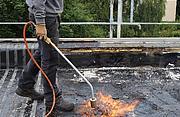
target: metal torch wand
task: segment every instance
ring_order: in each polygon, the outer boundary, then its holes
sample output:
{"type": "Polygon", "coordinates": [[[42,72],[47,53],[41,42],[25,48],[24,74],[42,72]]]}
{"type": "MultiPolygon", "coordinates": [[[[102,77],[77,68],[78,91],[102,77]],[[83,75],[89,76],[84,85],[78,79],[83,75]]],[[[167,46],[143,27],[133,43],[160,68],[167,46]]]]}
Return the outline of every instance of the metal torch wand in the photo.
{"type": "Polygon", "coordinates": [[[70,64],[72,68],[85,80],[90,87],[91,89],[92,94],[92,98],[90,99],[91,103],[91,107],[94,108],[98,107],[97,106],[97,100],[94,95],[94,93],[93,86],[91,84],[80,72],[67,58],[56,46],[51,40],[51,39],[47,37],[48,38],[44,39],[45,42],[52,45],[52,47],[56,49],[56,50],[69,64],[69,66],[70,64]]]}

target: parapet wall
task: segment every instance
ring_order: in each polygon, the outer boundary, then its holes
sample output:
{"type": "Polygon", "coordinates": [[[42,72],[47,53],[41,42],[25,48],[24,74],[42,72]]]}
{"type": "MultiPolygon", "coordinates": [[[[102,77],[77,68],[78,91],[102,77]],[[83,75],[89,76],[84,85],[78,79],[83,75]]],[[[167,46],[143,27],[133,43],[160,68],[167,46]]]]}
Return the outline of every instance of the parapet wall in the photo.
{"type": "MultiPolygon", "coordinates": [[[[178,68],[180,65],[179,58],[180,60],[180,46],[179,48],[180,43],[179,38],[168,39],[149,39],[145,38],[143,39],[131,39],[133,40],[127,39],[117,40],[85,41],[59,41],[58,47],[69,59],[76,66],[81,68],[92,67],[132,67],[145,66],[162,67],[166,67],[169,63],[174,64],[178,68]]],[[[8,42],[0,42],[0,68],[3,69],[12,68],[16,68],[20,69],[25,67],[26,64],[30,58],[26,50],[26,48],[23,42],[12,42],[6,41],[8,42]]],[[[63,68],[70,67],[63,59],[64,58],[59,57],[58,64],[59,62],[59,68],[63,68]]],[[[38,45],[36,42],[28,42],[28,45],[32,53],[37,49],[38,45]]]]}

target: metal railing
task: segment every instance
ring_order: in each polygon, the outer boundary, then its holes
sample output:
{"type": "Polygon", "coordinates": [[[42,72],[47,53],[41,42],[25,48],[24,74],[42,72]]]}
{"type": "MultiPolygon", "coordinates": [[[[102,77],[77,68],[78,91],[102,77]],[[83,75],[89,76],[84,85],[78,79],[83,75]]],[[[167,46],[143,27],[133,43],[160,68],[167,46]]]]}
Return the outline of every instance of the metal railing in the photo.
{"type": "MultiPolygon", "coordinates": [[[[61,25],[116,25],[119,23],[115,22],[62,22],[61,25]]],[[[180,25],[180,23],[157,23],[143,22],[130,23],[128,22],[122,22],[121,25],[136,25],[140,27],[142,26],[140,25],[180,25]]],[[[0,22],[0,25],[15,24],[25,24],[28,22],[0,22]]]]}
{"type": "MultiPolygon", "coordinates": [[[[61,22],[61,25],[116,25],[119,23],[115,22],[61,22]]],[[[23,25],[27,23],[28,22],[0,22],[0,25],[17,24],[15,25],[23,24],[23,25]]],[[[138,29],[141,29],[140,23],[134,23],[122,22],[121,25],[136,25],[140,28],[138,29]]]]}
{"type": "MultiPolygon", "coordinates": [[[[109,25],[111,26],[120,24],[117,22],[61,22],[61,25],[109,25]]],[[[139,30],[141,30],[141,25],[180,25],[180,23],[159,23],[143,22],[137,22],[133,23],[125,22],[121,22],[121,26],[124,25],[135,25],[139,27],[139,30]]],[[[27,23],[28,22],[0,22],[0,25],[23,25],[27,23]]],[[[100,40],[104,39],[102,40],[111,39],[125,39],[123,38],[118,37],[116,38],[112,38],[111,36],[108,38],[89,38],[87,39],[94,40],[100,40]]],[[[1,39],[1,42],[6,40],[7,41],[15,41],[17,42],[23,40],[21,39],[16,39],[6,38],[5,40],[1,39]]],[[[76,40],[76,39],[78,40],[82,40],[86,38],[65,38],[67,39],[63,39],[63,41],[68,40],[74,40],[72,39],[76,40]]],[[[33,41],[35,40],[31,38],[30,40],[29,38],[29,41],[33,41]]],[[[151,37],[150,39],[152,39],[151,37]]]]}

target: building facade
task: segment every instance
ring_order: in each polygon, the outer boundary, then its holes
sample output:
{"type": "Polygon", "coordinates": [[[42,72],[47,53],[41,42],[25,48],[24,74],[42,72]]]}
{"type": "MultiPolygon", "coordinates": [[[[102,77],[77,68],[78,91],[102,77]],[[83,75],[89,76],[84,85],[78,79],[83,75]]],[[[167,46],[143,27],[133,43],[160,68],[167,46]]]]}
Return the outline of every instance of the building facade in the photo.
{"type": "Polygon", "coordinates": [[[175,21],[176,16],[176,12],[177,0],[167,0],[166,7],[165,15],[162,19],[162,21],[175,21]]]}

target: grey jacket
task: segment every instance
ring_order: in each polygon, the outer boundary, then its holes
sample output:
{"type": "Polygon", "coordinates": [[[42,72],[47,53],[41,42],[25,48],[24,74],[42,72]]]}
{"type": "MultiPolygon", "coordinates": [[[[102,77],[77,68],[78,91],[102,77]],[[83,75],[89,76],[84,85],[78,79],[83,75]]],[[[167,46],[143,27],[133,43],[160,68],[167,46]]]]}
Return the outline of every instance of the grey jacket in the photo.
{"type": "Polygon", "coordinates": [[[29,9],[28,9],[30,13],[33,13],[35,17],[36,23],[39,24],[45,23],[45,17],[47,16],[54,17],[58,15],[58,13],[62,13],[63,11],[63,0],[26,0],[26,2],[29,7],[29,9]]]}

